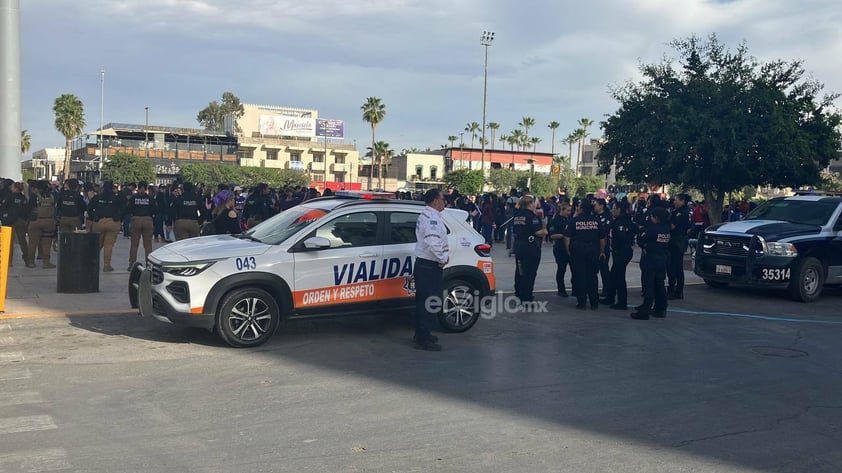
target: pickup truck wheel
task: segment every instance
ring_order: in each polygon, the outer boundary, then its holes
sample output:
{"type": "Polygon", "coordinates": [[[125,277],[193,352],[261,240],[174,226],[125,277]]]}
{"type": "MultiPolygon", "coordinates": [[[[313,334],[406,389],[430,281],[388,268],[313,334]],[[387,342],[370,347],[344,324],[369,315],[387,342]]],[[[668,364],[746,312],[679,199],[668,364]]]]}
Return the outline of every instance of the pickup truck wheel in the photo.
{"type": "Polygon", "coordinates": [[[824,285],[824,268],[821,261],[813,257],[808,257],[796,261],[792,268],[789,289],[790,294],[793,299],[802,302],[813,302],[819,299],[824,285]]]}
{"type": "Polygon", "coordinates": [[[470,329],[477,321],[480,315],[476,307],[475,295],[481,293],[479,288],[470,282],[462,280],[452,280],[444,282],[444,298],[441,311],[438,316],[439,323],[444,330],[448,332],[464,332],[470,329]]]}
{"type": "Polygon", "coordinates": [[[240,288],[232,291],[224,297],[217,316],[217,326],[219,335],[225,342],[234,347],[252,347],[260,345],[265,342],[273,335],[280,321],[280,309],[273,296],[264,290],[257,288],[240,288]]]}
{"type": "Polygon", "coordinates": [[[717,289],[722,289],[728,287],[729,284],[724,282],[720,282],[707,279],[703,280],[709,287],[717,289]]]}

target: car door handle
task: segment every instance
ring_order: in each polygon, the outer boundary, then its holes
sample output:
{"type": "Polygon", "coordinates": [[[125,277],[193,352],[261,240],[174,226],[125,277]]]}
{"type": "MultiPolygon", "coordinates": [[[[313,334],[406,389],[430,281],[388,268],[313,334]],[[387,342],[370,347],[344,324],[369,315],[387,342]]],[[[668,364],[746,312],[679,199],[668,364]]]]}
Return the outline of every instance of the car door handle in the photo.
{"type": "Polygon", "coordinates": [[[379,256],[375,253],[364,253],[359,255],[360,258],[371,258],[379,256]]]}

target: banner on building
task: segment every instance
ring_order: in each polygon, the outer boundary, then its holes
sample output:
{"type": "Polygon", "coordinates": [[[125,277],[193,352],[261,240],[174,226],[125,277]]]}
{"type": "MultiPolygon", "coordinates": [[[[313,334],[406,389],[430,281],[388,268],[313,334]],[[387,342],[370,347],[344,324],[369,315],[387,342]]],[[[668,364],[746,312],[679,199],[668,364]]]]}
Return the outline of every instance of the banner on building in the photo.
{"type": "Polygon", "coordinates": [[[290,161],[290,169],[298,171],[303,171],[304,169],[304,162],[302,161],[290,161]]]}
{"type": "Polygon", "coordinates": [[[343,120],[333,119],[316,119],[316,137],[338,139],[344,139],[344,124],[343,120]]]}
{"type": "Polygon", "coordinates": [[[316,120],[312,118],[303,118],[278,115],[260,115],[259,126],[261,135],[278,136],[301,137],[316,137],[316,120]]]}

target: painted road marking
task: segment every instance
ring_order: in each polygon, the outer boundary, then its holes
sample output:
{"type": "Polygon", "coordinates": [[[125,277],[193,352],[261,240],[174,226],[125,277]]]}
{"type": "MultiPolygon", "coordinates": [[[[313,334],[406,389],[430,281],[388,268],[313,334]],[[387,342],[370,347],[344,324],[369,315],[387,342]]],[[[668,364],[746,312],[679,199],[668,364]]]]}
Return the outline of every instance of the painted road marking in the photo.
{"type": "Polygon", "coordinates": [[[8,368],[4,367],[0,372],[0,381],[8,381],[30,379],[31,377],[31,372],[29,368],[20,367],[16,367],[8,368]]]}
{"type": "Polygon", "coordinates": [[[16,344],[16,343],[13,337],[9,336],[0,336],[0,346],[11,346],[16,344]]]}
{"type": "Polygon", "coordinates": [[[755,314],[735,313],[724,312],[698,311],[668,308],[668,312],[672,312],[684,314],[695,315],[720,316],[752,319],[772,321],[782,322],[805,323],[810,323],[832,325],[842,325],[842,320],[801,319],[797,318],[768,316],[755,314]]]}
{"type": "Polygon", "coordinates": [[[22,352],[17,351],[15,352],[0,352],[0,363],[7,362],[7,363],[14,362],[19,362],[25,360],[22,352]]]}
{"type": "Polygon", "coordinates": [[[40,312],[18,313],[10,313],[0,314],[0,320],[22,319],[29,318],[41,318],[64,317],[92,316],[97,315],[130,315],[139,316],[138,309],[115,309],[113,310],[85,311],[50,311],[40,312]]]}
{"type": "Polygon", "coordinates": [[[0,435],[5,434],[50,430],[58,428],[49,415],[35,415],[33,416],[27,416],[7,418],[0,418],[0,435]]]}
{"type": "Polygon", "coordinates": [[[0,393],[0,407],[12,406],[19,405],[40,403],[44,402],[39,392],[33,391],[17,391],[19,392],[0,393]]]}
{"type": "Polygon", "coordinates": [[[71,469],[71,466],[67,459],[67,452],[63,449],[41,449],[25,452],[6,454],[0,454],[0,471],[31,472],[66,470],[71,469]]]}

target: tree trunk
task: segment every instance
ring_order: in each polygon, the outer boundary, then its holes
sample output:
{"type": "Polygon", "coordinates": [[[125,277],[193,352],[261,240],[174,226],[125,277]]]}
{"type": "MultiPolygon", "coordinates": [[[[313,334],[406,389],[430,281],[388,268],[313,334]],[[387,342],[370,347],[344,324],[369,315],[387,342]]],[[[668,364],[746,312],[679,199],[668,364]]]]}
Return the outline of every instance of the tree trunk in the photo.
{"type": "Polygon", "coordinates": [[[373,186],[373,179],[375,163],[375,158],[376,154],[375,149],[375,127],[376,126],[372,125],[372,137],[371,158],[370,171],[369,186],[369,190],[372,190],[373,186]]]}
{"type": "Polygon", "coordinates": [[[713,225],[721,222],[721,217],[726,193],[722,191],[716,192],[709,190],[705,190],[703,193],[706,205],[708,209],[709,218],[712,226],[713,225]]]}
{"type": "Polygon", "coordinates": [[[64,169],[62,175],[63,179],[61,180],[66,181],[70,176],[71,150],[71,146],[72,140],[66,137],[65,158],[65,164],[64,169]]]}

